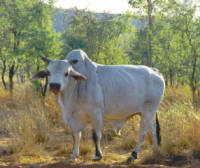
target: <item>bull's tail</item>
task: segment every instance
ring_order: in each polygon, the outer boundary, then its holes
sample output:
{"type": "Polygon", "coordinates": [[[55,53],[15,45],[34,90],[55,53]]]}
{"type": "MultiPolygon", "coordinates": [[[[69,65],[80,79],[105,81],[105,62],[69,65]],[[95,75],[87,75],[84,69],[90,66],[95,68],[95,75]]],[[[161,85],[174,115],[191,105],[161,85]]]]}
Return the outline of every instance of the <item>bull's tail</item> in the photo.
{"type": "Polygon", "coordinates": [[[156,114],[156,134],[158,145],[162,144],[161,143],[161,139],[160,130],[160,126],[157,113],[156,114]]]}

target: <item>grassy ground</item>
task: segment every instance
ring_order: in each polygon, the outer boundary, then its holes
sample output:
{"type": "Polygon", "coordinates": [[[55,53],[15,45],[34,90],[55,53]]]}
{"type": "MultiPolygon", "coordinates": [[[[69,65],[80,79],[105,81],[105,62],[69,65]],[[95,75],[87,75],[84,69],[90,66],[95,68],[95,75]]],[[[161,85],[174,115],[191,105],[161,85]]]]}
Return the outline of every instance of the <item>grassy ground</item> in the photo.
{"type": "MultiPolygon", "coordinates": [[[[88,167],[129,167],[122,163],[128,156],[130,152],[136,144],[139,126],[140,117],[136,116],[132,118],[127,122],[122,130],[122,134],[119,138],[109,123],[105,120],[103,131],[102,146],[104,158],[98,163],[91,161],[94,154],[94,147],[91,140],[91,128],[89,127],[84,130],[80,147],[81,155],[79,159],[74,161],[66,157],[72,152],[72,142],[71,131],[69,127],[65,126],[62,120],[60,110],[55,97],[49,93],[45,100],[35,93],[30,85],[17,85],[16,90],[11,97],[9,92],[0,87],[0,166],[9,167],[13,166],[30,167],[40,166],[43,167],[67,167],[71,166],[88,167]]],[[[198,167],[200,164],[200,110],[192,105],[189,88],[185,86],[180,86],[177,88],[167,88],[165,95],[158,112],[161,126],[162,143],[159,156],[154,156],[153,149],[149,136],[147,136],[145,141],[139,154],[139,159],[132,163],[137,167],[167,167],[171,166],[178,167],[198,167]]]]}

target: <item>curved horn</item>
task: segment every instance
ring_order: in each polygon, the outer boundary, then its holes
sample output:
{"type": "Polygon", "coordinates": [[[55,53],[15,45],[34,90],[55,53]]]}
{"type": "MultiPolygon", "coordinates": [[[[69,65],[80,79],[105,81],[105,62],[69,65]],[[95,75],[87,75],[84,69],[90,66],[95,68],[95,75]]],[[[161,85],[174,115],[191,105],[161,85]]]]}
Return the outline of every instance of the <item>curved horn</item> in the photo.
{"type": "Polygon", "coordinates": [[[48,64],[53,60],[51,60],[45,57],[41,57],[42,60],[48,64]]]}
{"type": "Polygon", "coordinates": [[[69,73],[69,75],[73,77],[74,79],[79,80],[86,80],[87,78],[85,76],[78,72],[72,69],[71,69],[69,73]]]}

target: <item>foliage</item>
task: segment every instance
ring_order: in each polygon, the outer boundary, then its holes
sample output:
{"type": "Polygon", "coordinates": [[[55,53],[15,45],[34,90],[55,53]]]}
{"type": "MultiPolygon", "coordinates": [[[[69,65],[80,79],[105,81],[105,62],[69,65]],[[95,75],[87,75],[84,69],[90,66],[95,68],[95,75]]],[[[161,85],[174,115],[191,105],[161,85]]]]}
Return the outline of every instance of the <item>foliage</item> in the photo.
{"type": "Polygon", "coordinates": [[[126,33],[134,33],[134,29],[128,21],[128,18],[124,16],[120,16],[114,17],[114,15],[105,14],[99,16],[93,13],[84,10],[80,10],[74,9],[74,16],[70,18],[68,29],[63,33],[62,38],[64,42],[63,47],[63,53],[67,54],[70,50],[80,48],[84,50],[89,56],[93,60],[100,63],[113,64],[128,63],[128,57],[125,52],[124,45],[129,38],[126,33]]]}
{"type": "MultiPolygon", "coordinates": [[[[9,81],[13,84],[13,77],[16,73],[20,74],[21,79],[23,82],[26,74],[30,78],[32,71],[40,68],[40,57],[43,56],[56,57],[60,52],[60,44],[58,40],[59,36],[55,33],[52,27],[51,15],[54,9],[52,0],[49,0],[46,4],[41,0],[37,0],[33,1],[29,0],[26,1],[22,0],[5,0],[0,0],[1,22],[0,35],[1,33],[0,42],[0,58],[2,62],[5,60],[9,71],[9,81]]],[[[10,89],[13,89],[11,84],[10,89]]]]}
{"type": "Polygon", "coordinates": [[[84,10],[73,9],[70,16],[66,15],[64,22],[67,21],[68,25],[67,29],[61,34],[56,34],[53,29],[52,20],[52,16],[54,9],[54,1],[48,1],[45,3],[41,0],[37,0],[33,1],[29,0],[25,1],[21,0],[8,1],[0,0],[1,19],[0,20],[1,25],[0,30],[0,59],[1,73],[3,84],[6,85],[6,76],[12,77],[16,74],[24,83],[26,75],[29,79],[32,73],[39,69],[44,64],[40,62],[40,57],[44,56],[58,59],[63,57],[73,49],[82,48],[94,62],[108,64],[142,64],[151,65],[159,69],[163,74],[167,84],[174,85],[178,83],[190,85],[194,96],[200,86],[200,80],[199,76],[200,68],[199,52],[200,38],[200,17],[195,14],[198,8],[192,4],[192,0],[185,0],[183,4],[175,0],[166,1],[154,0],[151,1],[147,0],[130,0],[129,3],[136,11],[133,15],[129,13],[121,15],[107,14],[98,14],[84,10]],[[144,23],[144,27],[135,29],[131,24],[132,19],[140,20],[144,23]]]}
{"type": "MultiPolygon", "coordinates": [[[[200,18],[196,14],[198,7],[193,5],[192,0],[188,0],[184,1],[184,4],[174,0],[168,1],[155,1],[151,1],[155,10],[151,12],[153,18],[152,23],[151,35],[152,57],[152,66],[157,67],[163,74],[166,80],[166,84],[170,83],[172,87],[176,83],[189,84],[194,95],[199,86],[200,82],[198,74],[200,70],[198,64],[199,66],[199,54],[200,28],[199,30],[200,22],[200,18]]],[[[128,51],[129,55],[131,58],[132,62],[139,64],[145,64],[148,62],[149,44],[149,23],[148,26],[143,29],[137,30],[135,40],[134,38],[131,46],[128,51]]],[[[145,17],[149,16],[148,9],[147,10],[150,1],[140,1],[130,0],[129,3],[135,8],[146,11],[141,13],[141,17],[145,17]]]]}

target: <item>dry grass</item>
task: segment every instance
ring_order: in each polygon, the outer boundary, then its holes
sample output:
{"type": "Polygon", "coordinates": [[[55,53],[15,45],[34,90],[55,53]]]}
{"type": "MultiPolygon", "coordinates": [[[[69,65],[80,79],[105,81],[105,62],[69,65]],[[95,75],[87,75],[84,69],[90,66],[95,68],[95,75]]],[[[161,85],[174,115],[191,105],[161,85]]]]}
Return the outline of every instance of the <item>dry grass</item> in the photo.
{"type": "MultiPolygon", "coordinates": [[[[72,149],[72,141],[71,132],[69,128],[65,126],[61,118],[60,110],[55,97],[49,93],[49,94],[45,100],[34,93],[31,87],[29,85],[25,86],[19,86],[16,92],[11,97],[8,92],[1,88],[0,89],[0,129],[1,137],[7,137],[9,140],[9,144],[5,145],[0,145],[0,154],[5,160],[9,158],[13,161],[18,161],[25,162],[24,159],[28,162],[27,156],[35,157],[41,159],[41,156],[49,157],[51,161],[53,157],[65,157],[71,153],[72,149]]],[[[178,156],[183,156],[189,158],[200,158],[200,110],[194,108],[191,102],[190,91],[188,87],[179,86],[178,88],[168,88],[163,101],[158,112],[161,126],[162,144],[160,151],[160,157],[154,155],[148,136],[147,137],[143,145],[139,156],[142,160],[143,163],[148,163],[156,160],[158,162],[164,158],[174,158],[178,156]]],[[[106,120],[105,121],[102,140],[103,152],[106,158],[101,162],[110,163],[110,160],[116,161],[124,158],[136,144],[140,118],[139,116],[135,116],[127,122],[122,130],[122,134],[119,138],[106,120]]],[[[83,140],[81,144],[80,151],[82,159],[91,159],[94,152],[94,148],[91,139],[91,129],[89,126],[83,133],[83,140]]]]}
{"type": "MultiPolygon", "coordinates": [[[[0,114],[0,131],[11,139],[11,145],[13,149],[13,153],[24,152],[27,156],[30,152],[31,156],[34,152],[32,148],[36,146],[40,146],[41,147],[45,145],[51,139],[51,135],[55,127],[61,127],[61,123],[60,118],[59,109],[57,105],[52,102],[55,102],[53,97],[49,97],[48,100],[44,100],[36,95],[34,95],[29,87],[25,86],[22,91],[16,92],[10,97],[9,92],[1,89],[0,100],[1,103],[0,108],[1,113],[0,114]],[[51,104],[47,104],[46,101],[51,102],[51,104]]],[[[37,152],[38,154],[38,149],[37,152]]]]}
{"type": "MultiPolygon", "coordinates": [[[[162,145],[160,149],[161,155],[158,159],[166,158],[173,159],[181,156],[183,160],[188,159],[192,160],[198,158],[195,156],[200,155],[200,140],[199,142],[200,134],[199,130],[200,128],[200,109],[195,109],[191,102],[191,96],[190,89],[187,87],[180,86],[177,88],[168,88],[165,94],[164,99],[159,109],[159,115],[161,127],[162,145]]],[[[151,153],[144,157],[144,162],[148,162],[156,159],[154,155],[151,153]]]]}

